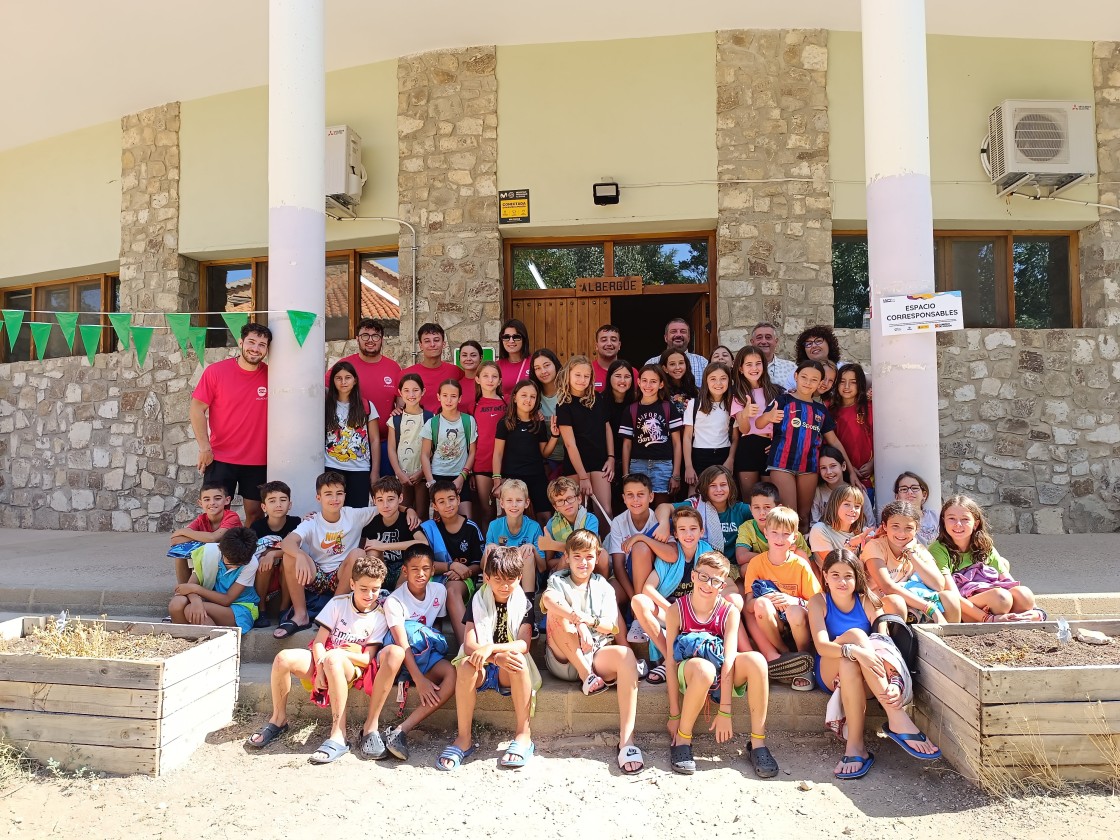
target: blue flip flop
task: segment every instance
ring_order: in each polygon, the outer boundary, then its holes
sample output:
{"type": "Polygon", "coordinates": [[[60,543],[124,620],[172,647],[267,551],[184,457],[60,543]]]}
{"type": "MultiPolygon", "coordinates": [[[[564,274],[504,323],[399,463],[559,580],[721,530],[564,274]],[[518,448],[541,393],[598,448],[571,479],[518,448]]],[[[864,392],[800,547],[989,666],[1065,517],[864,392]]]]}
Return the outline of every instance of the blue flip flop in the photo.
{"type": "Polygon", "coordinates": [[[503,756],[499,763],[504,768],[512,769],[523,768],[535,752],[535,744],[530,741],[528,745],[524,745],[516,741],[512,741],[504,752],[508,755],[513,756],[513,759],[507,759],[503,756]]]}
{"type": "Polygon", "coordinates": [[[459,768],[464,760],[476,751],[478,745],[472,745],[469,749],[465,751],[452,744],[444,748],[435,762],[436,769],[446,772],[450,772],[459,768]],[[452,762],[451,766],[444,766],[442,763],[443,759],[452,762]]]}
{"type": "Polygon", "coordinates": [[[867,757],[846,755],[842,757],[842,763],[854,763],[858,762],[861,766],[858,770],[845,773],[835,773],[834,776],[838,779],[844,780],[857,779],[861,778],[867,774],[874,763],[875,759],[874,754],[869,751],[867,757]]]}
{"type": "Polygon", "coordinates": [[[897,733],[892,731],[886,723],[883,723],[881,731],[882,735],[891,739],[902,748],[911,756],[920,760],[936,760],[942,757],[940,749],[928,754],[919,752],[908,745],[906,741],[911,740],[921,742],[927,741],[927,738],[923,732],[911,733],[897,733]]]}

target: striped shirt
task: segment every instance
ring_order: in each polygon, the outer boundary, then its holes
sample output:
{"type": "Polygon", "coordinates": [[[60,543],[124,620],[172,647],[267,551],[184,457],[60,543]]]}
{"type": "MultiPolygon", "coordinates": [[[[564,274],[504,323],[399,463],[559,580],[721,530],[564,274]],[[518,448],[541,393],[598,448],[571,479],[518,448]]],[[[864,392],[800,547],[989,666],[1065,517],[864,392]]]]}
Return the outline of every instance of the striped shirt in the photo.
{"type": "Polygon", "coordinates": [[[821,403],[803,401],[790,394],[782,394],[777,397],[778,407],[783,410],[782,419],[774,425],[773,442],[770,449],[769,468],[799,473],[817,472],[819,451],[823,435],[834,430],[834,421],[825,407],[821,403]]]}

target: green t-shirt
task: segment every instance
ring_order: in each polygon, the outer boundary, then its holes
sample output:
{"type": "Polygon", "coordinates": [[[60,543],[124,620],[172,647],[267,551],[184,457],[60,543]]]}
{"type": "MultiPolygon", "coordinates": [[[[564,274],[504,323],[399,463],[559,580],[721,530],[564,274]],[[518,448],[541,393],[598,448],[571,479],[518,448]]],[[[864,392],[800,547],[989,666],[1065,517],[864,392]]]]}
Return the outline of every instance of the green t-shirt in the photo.
{"type": "MultiPolygon", "coordinates": [[[[717,512],[721,527],[723,541],[721,545],[709,535],[705,533],[705,538],[712,543],[713,548],[722,553],[729,558],[733,558],[736,541],[740,526],[752,519],[749,505],[740,501],[730,505],[722,512],[717,512]]],[[[694,506],[691,500],[686,500],[681,502],[674,503],[674,508],[681,508],[687,506],[694,506]]]]}
{"type": "MultiPolygon", "coordinates": [[[[929,545],[928,550],[933,557],[939,570],[946,575],[962,571],[970,566],[975,562],[971,551],[961,553],[956,564],[952,564],[950,552],[940,540],[936,540],[929,545]]],[[[994,548],[986,559],[985,564],[995,569],[1005,575],[1010,575],[1009,564],[994,548]]]]}

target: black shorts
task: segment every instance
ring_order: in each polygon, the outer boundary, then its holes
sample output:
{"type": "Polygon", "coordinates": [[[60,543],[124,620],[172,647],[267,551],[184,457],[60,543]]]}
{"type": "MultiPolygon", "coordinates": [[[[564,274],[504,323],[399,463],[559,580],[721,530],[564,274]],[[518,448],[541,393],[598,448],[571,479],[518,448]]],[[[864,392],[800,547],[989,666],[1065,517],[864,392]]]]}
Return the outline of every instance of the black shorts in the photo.
{"type": "Polygon", "coordinates": [[[240,465],[214,460],[206,468],[203,474],[203,482],[221,482],[231,497],[240,494],[244,500],[261,501],[259,486],[267,482],[267,465],[240,465]]]}
{"type": "Polygon", "coordinates": [[[523,481],[527,486],[534,515],[547,514],[552,514],[553,508],[547,493],[548,478],[543,471],[532,476],[516,475],[503,475],[503,479],[517,479],[523,481]]]}
{"type": "Polygon", "coordinates": [[[695,472],[698,476],[707,468],[711,466],[723,465],[730,453],[730,447],[715,448],[717,449],[693,447],[692,452],[692,461],[695,472]]]}
{"type": "Polygon", "coordinates": [[[768,464],[768,453],[772,438],[752,434],[740,437],[736,451],[734,465],[736,473],[743,472],[751,472],[762,473],[766,471],[768,464]]]}
{"type": "Polygon", "coordinates": [[[329,468],[343,476],[345,484],[345,505],[351,507],[368,507],[370,503],[370,470],[344,470],[336,468],[329,468]]]}

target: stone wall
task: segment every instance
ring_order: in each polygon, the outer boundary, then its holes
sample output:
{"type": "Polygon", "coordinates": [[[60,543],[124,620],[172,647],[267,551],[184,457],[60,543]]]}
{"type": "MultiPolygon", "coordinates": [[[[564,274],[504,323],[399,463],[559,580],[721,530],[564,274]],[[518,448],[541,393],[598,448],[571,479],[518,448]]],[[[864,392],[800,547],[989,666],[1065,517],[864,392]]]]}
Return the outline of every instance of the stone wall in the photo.
{"type": "MultiPolygon", "coordinates": [[[[497,91],[495,47],[489,46],[431,52],[398,59],[399,215],[419,227],[421,244],[416,272],[423,280],[424,292],[415,303],[419,321],[434,320],[446,329],[450,346],[469,339],[495,343],[501,319],[502,297],[496,170],[497,160],[497,91]]],[[[408,312],[411,305],[409,279],[402,274],[402,312],[408,312]]],[[[402,254],[406,237],[402,236],[402,254]]]]}
{"type": "Polygon", "coordinates": [[[795,336],[808,325],[832,322],[831,205],[829,194],[829,127],[827,93],[827,32],[823,30],[735,30],[717,32],[716,51],[717,121],[717,177],[722,181],[744,181],[757,183],[720,184],[718,195],[717,253],[720,341],[734,347],[745,343],[751,326],[763,319],[780,324],[786,336],[795,336]]]}
{"type": "Polygon", "coordinates": [[[179,218],[179,149],[180,105],[174,102],[126,116],[121,120],[122,136],[121,189],[120,310],[135,312],[173,312],[192,311],[198,304],[199,269],[197,261],[178,254],[179,218]]]}
{"type": "MultiPolygon", "coordinates": [[[[1120,341],[1116,334],[1093,329],[1067,330],[992,330],[968,329],[938,335],[939,399],[943,497],[960,492],[972,496],[985,508],[995,531],[1028,533],[1105,532],[1120,530],[1120,341]]],[[[837,330],[845,359],[869,363],[867,331],[837,330]]]]}
{"type": "MultiPolygon", "coordinates": [[[[1082,309],[1086,326],[1119,328],[1120,324],[1120,213],[1101,212],[1100,221],[1082,231],[1080,237],[1082,281],[1082,309]]],[[[1113,207],[1120,206],[1120,42],[1098,42],[1093,45],[1093,75],[1095,94],[1095,114],[1097,127],[1099,202],[1113,207]]]]}

